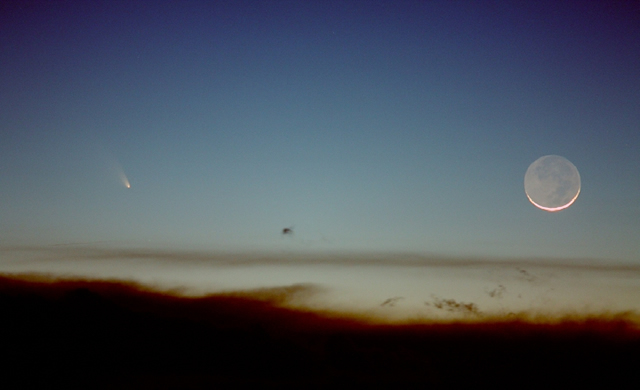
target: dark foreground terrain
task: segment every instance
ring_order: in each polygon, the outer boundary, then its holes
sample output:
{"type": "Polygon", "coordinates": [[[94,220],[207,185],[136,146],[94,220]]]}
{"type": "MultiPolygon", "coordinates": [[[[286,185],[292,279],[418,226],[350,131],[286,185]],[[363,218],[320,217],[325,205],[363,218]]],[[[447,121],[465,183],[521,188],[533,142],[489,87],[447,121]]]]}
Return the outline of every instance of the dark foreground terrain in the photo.
{"type": "Polygon", "coordinates": [[[288,290],[195,298],[186,298],[146,291],[138,286],[116,282],[58,281],[30,277],[14,278],[0,277],[0,320],[2,365],[0,388],[24,388],[32,384],[45,385],[62,382],[69,387],[104,388],[217,388],[244,385],[308,387],[322,388],[340,384],[397,386],[418,385],[422,388],[463,385],[475,387],[484,384],[514,387],[557,387],[561,385],[595,385],[637,384],[639,379],[640,333],[634,324],[624,319],[591,319],[550,324],[538,324],[516,320],[449,324],[377,325],[310,312],[297,311],[279,306],[288,290]]]}

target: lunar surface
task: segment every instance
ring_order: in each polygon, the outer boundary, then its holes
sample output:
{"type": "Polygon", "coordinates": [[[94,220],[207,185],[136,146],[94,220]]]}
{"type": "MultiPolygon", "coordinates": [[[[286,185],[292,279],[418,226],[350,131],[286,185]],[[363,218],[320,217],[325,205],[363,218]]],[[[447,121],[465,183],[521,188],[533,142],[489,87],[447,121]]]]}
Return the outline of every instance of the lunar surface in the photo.
{"type": "Polygon", "coordinates": [[[554,212],[562,210],[567,208],[573,204],[579,195],[581,187],[580,175],[577,169],[570,161],[563,157],[555,155],[546,155],[533,162],[526,171],[524,182],[525,192],[530,202],[535,206],[545,211],[554,212]]]}

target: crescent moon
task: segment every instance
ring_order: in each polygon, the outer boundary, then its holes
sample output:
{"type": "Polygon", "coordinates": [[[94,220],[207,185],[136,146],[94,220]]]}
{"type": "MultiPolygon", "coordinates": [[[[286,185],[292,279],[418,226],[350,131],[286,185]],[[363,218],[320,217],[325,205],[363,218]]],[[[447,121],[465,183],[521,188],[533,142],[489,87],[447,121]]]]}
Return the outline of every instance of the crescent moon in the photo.
{"type": "Polygon", "coordinates": [[[525,192],[530,202],[536,207],[549,212],[555,212],[563,210],[569,207],[575,202],[579,195],[581,188],[580,176],[578,170],[570,161],[563,157],[554,155],[547,155],[539,158],[530,165],[526,172],[524,180],[525,192]]]}

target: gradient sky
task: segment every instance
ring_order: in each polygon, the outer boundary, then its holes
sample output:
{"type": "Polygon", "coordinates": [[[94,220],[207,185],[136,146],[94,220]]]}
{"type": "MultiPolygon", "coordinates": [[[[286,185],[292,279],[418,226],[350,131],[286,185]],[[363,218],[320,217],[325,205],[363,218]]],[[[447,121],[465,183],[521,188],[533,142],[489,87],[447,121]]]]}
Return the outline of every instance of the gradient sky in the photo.
{"type": "Polygon", "coordinates": [[[0,7],[0,246],[109,242],[116,246],[168,247],[210,251],[395,251],[448,256],[593,259],[640,263],[640,1],[551,1],[519,2],[485,1],[3,1],[0,7]],[[523,182],[529,164],[548,153],[566,157],[581,171],[582,191],[574,205],[558,213],[546,213],[527,202],[523,182]],[[281,228],[293,226],[294,236],[281,236],[281,228]],[[123,172],[132,185],[128,190],[120,180],[123,172]]]}

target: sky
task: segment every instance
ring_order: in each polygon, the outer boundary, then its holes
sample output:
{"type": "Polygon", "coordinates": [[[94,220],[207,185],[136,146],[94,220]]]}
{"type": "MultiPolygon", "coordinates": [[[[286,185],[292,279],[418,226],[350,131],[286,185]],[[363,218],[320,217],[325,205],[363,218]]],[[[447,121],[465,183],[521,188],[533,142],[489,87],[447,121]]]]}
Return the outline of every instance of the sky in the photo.
{"type": "Polygon", "coordinates": [[[234,253],[400,253],[457,258],[561,259],[640,264],[640,1],[543,1],[514,3],[494,1],[97,1],[4,1],[0,7],[0,243],[5,260],[14,255],[11,248],[85,245],[234,253]],[[524,175],[530,164],[543,155],[562,155],[579,169],[582,186],[578,199],[567,209],[552,214],[532,206],[524,191],[524,175]],[[288,226],[294,234],[280,234],[288,226]]]}

